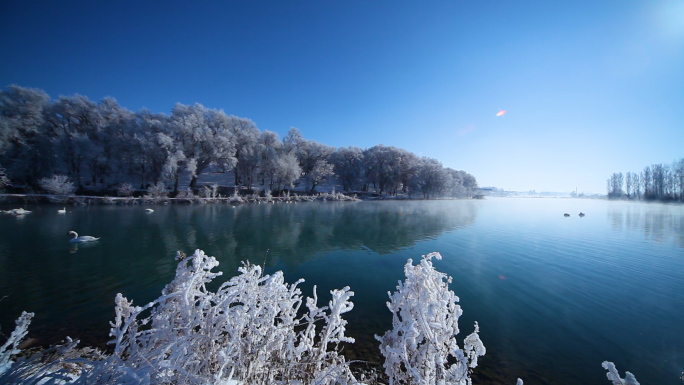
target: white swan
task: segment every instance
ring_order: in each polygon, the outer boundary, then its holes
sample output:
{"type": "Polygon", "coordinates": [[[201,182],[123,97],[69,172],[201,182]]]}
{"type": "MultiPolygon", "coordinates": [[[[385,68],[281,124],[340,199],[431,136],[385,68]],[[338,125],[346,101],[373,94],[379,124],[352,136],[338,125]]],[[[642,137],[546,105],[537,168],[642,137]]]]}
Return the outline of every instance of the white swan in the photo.
{"type": "Polygon", "coordinates": [[[66,211],[65,206],[63,209],[59,209],[58,212],[58,214],[66,214],[66,211]]]}
{"type": "Polygon", "coordinates": [[[90,236],[81,236],[79,237],[77,233],[74,231],[69,231],[68,234],[73,234],[73,238],[69,242],[76,243],[80,243],[91,242],[96,241],[100,239],[98,236],[98,238],[90,236]]]}
{"type": "Polygon", "coordinates": [[[150,208],[148,208],[147,207],[146,212],[150,213],[154,212],[154,210],[150,208]]]}
{"type": "Polygon", "coordinates": [[[24,215],[32,212],[30,211],[22,209],[24,208],[20,208],[18,209],[14,209],[6,211],[5,212],[10,214],[17,215],[17,216],[24,215]]]}

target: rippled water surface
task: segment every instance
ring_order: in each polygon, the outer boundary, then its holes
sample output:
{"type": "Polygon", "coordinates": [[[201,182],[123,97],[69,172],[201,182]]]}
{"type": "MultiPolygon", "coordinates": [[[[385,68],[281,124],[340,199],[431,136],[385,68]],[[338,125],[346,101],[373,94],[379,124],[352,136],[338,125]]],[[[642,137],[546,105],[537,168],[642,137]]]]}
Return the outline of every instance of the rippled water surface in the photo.
{"type": "Polygon", "coordinates": [[[175,274],[174,251],[200,248],[219,259],[226,280],[244,260],[267,265],[267,272],[283,270],[289,282],[305,277],[304,294],[310,294],[314,284],[322,298],[330,289],[349,285],[355,292],[355,309],[348,314],[349,332],[358,342],[344,351],[348,358],[378,359],[373,334],[382,334],[391,324],[391,315],[385,306],[388,291],[394,289],[407,260],[437,250],[445,257],[434,265],[454,278],[451,287],[459,297],[464,312],[460,324],[462,337],[471,332],[473,321],[478,320],[487,352],[476,373],[479,383],[513,383],[520,376],[527,384],[608,384],[601,361],[613,360],[620,371],[630,370],[642,384],[679,384],[684,365],[684,206],[595,200],[548,199],[489,199],[481,201],[349,202],[243,205],[234,208],[227,204],[153,206],[155,213],[147,214],[142,206],[93,206],[67,207],[67,215],[59,215],[55,206],[46,205],[23,207],[34,212],[23,217],[0,215],[0,321],[3,333],[8,334],[22,309],[37,313],[28,335],[43,344],[57,342],[67,335],[81,339],[85,344],[104,346],[113,314],[114,297],[119,291],[139,305],[155,298],[175,274]],[[73,247],[66,233],[70,230],[103,238],[94,245],[73,247]]]}

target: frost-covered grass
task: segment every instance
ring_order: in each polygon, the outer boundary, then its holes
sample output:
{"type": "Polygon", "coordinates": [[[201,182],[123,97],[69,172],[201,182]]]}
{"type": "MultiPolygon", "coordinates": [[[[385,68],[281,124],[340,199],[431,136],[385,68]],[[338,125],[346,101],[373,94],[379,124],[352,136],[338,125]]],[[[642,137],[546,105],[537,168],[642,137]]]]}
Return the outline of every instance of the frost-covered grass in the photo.
{"type": "MultiPolygon", "coordinates": [[[[292,284],[285,283],[282,271],[265,276],[260,266],[244,262],[237,275],[221,285],[216,291],[209,291],[206,285],[223,273],[212,271],[219,265],[216,259],[197,249],[190,257],[178,251],[176,276],[154,301],[138,307],[120,293],[116,296],[115,318],[110,324],[112,351],[107,354],[92,348],[77,348],[78,341],[67,337],[64,344],[51,347],[33,355],[23,355],[18,346],[26,335],[33,314],[24,312],[16,322],[17,326],[0,350],[0,383],[5,384],[236,384],[361,384],[354,376],[352,365],[341,353],[342,344],[355,342],[345,334],[347,322],[342,316],[353,309],[351,298],[355,293],[348,287],[331,291],[331,299],[327,305],[319,306],[315,285],[311,297],[304,298],[299,287],[301,279],[292,284]]],[[[437,253],[430,253],[415,266],[409,258],[404,268],[406,279],[400,283],[387,304],[393,318],[393,328],[378,338],[381,353],[385,358],[383,379],[376,372],[368,383],[471,385],[471,373],[487,350],[478,335],[479,327],[464,339],[461,349],[456,338],[459,332],[458,319],[462,313],[456,294],[448,288],[451,278],[435,269],[431,260],[442,257],[437,253]]],[[[615,385],[639,385],[629,371],[623,381],[612,363],[603,362],[608,378],[615,385]]]]}

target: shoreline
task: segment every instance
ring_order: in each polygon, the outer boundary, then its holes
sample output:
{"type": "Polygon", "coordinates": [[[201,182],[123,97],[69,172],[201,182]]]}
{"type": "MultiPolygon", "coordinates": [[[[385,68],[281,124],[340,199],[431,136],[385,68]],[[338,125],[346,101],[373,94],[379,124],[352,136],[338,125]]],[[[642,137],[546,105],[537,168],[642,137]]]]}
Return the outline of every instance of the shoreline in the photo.
{"type": "Polygon", "coordinates": [[[213,197],[152,197],[148,196],[136,197],[119,197],[84,195],[78,195],[60,196],[48,194],[0,194],[0,204],[35,203],[46,203],[72,205],[80,205],[103,204],[110,205],[127,204],[167,204],[171,203],[180,204],[205,203],[234,203],[238,204],[255,203],[287,203],[319,201],[361,201],[355,196],[349,196],[342,193],[319,193],[315,195],[291,195],[283,197],[264,197],[249,195],[245,196],[213,197]]]}

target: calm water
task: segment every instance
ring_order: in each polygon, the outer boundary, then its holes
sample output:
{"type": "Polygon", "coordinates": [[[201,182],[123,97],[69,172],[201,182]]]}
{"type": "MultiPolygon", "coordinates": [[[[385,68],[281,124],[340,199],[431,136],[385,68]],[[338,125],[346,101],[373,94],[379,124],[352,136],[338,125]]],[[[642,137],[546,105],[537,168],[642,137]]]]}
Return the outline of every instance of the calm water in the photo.
{"type": "Polygon", "coordinates": [[[86,344],[103,346],[113,315],[114,297],[119,291],[139,305],[153,299],[174,276],[174,251],[200,248],[219,259],[226,280],[244,260],[267,265],[267,272],[283,270],[289,282],[305,277],[304,293],[310,295],[314,283],[320,294],[348,285],[355,291],[355,309],[347,315],[356,344],[345,351],[347,358],[375,359],[378,344],[371,338],[374,333],[381,334],[391,326],[391,315],[385,306],[387,294],[403,276],[403,266],[408,258],[418,259],[430,251],[440,251],[445,258],[434,265],[455,278],[451,287],[462,300],[461,338],[471,332],[473,320],[479,321],[487,355],[480,360],[478,383],[513,383],[520,376],[527,384],[608,384],[600,362],[613,360],[620,371],[631,370],[642,384],[681,384],[679,377],[684,368],[684,206],[568,199],[490,199],[482,201],[352,202],[258,205],[182,205],[154,206],[155,212],[148,215],[141,206],[94,206],[70,207],[66,215],[57,215],[57,207],[47,205],[24,207],[34,212],[22,218],[0,215],[0,324],[7,335],[22,309],[36,313],[29,335],[44,344],[57,342],[67,336],[79,338],[86,344]],[[73,247],[65,234],[70,230],[103,238],[96,245],[73,247]]]}

